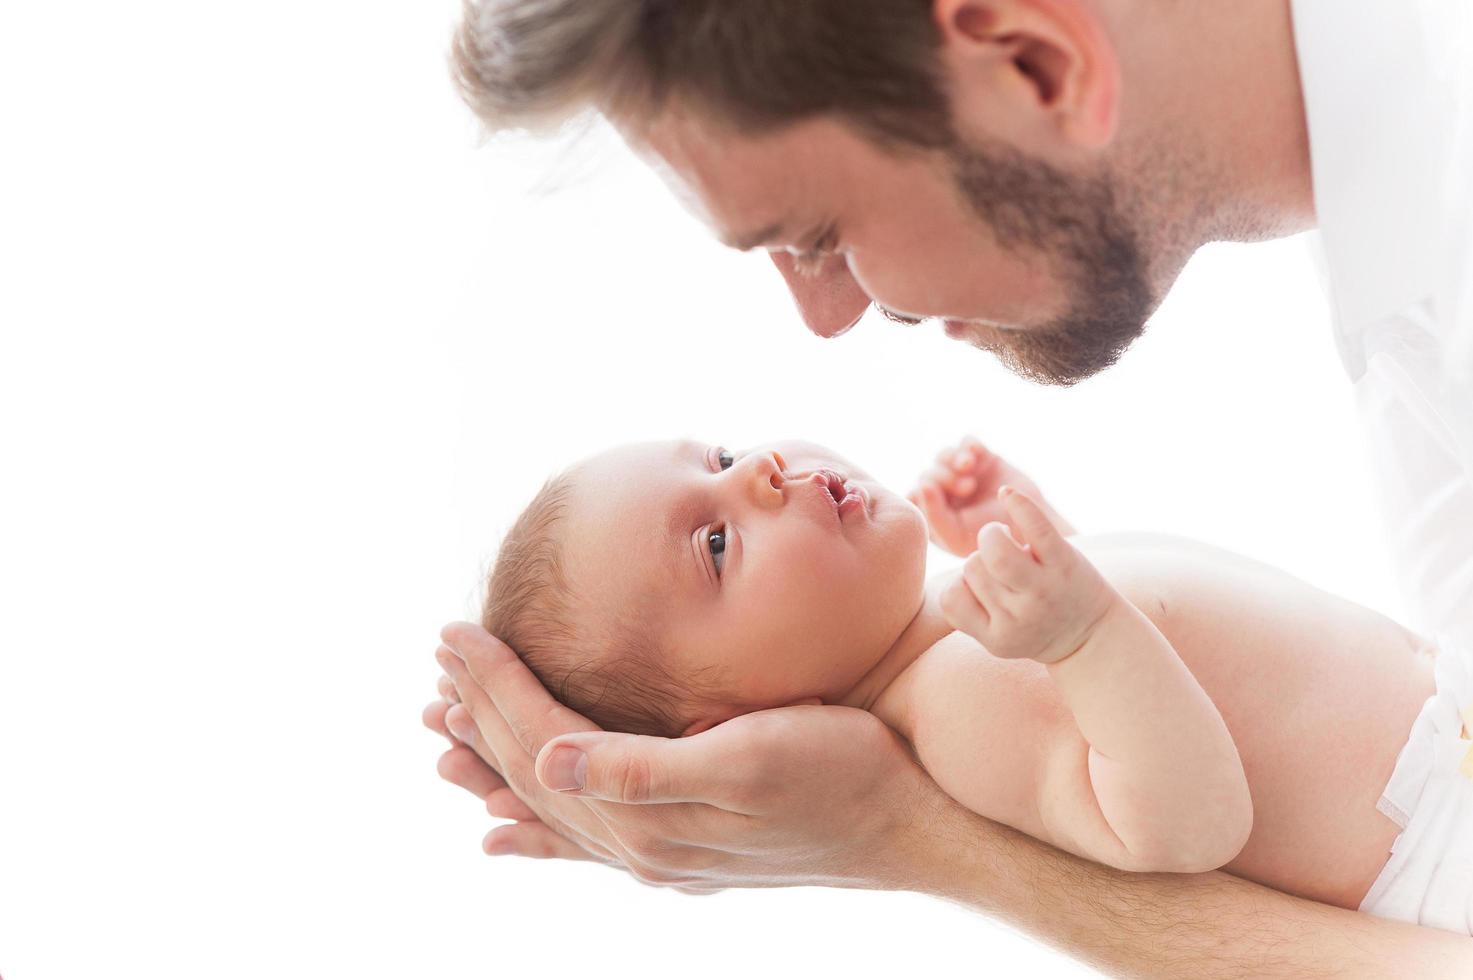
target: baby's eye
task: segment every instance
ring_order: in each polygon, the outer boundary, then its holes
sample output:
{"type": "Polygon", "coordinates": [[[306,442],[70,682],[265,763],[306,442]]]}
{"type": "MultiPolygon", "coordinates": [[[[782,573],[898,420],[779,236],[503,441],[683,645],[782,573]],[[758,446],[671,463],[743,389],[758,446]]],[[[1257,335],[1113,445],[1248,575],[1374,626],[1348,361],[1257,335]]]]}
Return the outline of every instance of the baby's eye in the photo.
{"type": "Polygon", "coordinates": [[[734,463],[734,456],[729,450],[721,449],[718,453],[718,460],[720,469],[723,470],[730,468],[734,463]]]}
{"type": "Polygon", "coordinates": [[[725,549],[725,534],[724,529],[719,531],[713,530],[708,533],[708,544],[718,576],[722,574],[723,564],[723,557],[725,549]]]}

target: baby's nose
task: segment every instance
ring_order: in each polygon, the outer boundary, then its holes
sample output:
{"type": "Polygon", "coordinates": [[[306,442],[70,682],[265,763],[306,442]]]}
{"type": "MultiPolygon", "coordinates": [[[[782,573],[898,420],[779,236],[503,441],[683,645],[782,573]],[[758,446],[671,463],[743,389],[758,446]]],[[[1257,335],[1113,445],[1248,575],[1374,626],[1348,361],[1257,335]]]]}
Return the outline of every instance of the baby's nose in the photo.
{"type": "Polygon", "coordinates": [[[785,460],[779,452],[772,451],[758,458],[757,464],[753,469],[753,478],[750,484],[759,502],[767,505],[780,504],[783,498],[783,487],[787,481],[785,460]]]}

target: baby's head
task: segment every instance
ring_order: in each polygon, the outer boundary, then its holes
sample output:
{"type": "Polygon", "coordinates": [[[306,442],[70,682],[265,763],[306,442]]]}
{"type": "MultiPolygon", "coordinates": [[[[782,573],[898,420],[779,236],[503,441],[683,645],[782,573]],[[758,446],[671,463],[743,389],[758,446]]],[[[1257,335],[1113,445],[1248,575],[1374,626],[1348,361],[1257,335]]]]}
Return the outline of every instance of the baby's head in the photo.
{"type": "Polygon", "coordinates": [[[733,453],[711,445],[672,441],[624,446],[593,457],[549,481],[507,534],[491,576],[481,619],[488,631],[510,644],[555,696],[605,729],[671,737],[692,734],[746,712],[805,701],[836,702],[845,696],[887,652],[921,607],[928,535],[917,508],[832,452],[814,444],[785,442],[733,453]]]}

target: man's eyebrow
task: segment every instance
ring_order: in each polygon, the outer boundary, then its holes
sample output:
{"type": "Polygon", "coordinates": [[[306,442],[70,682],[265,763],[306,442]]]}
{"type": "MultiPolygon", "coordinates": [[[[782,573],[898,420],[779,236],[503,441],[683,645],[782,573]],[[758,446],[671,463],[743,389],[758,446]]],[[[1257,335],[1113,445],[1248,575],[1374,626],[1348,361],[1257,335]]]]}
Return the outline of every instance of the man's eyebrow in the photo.
{"type": "Polygon", "coordinates": [[[722,242],[729,247],[741,251],[747,251],[777,239],[784,234],[784,225],[781,221],[751,233],[726,236],[722,236],[722,242]]]}

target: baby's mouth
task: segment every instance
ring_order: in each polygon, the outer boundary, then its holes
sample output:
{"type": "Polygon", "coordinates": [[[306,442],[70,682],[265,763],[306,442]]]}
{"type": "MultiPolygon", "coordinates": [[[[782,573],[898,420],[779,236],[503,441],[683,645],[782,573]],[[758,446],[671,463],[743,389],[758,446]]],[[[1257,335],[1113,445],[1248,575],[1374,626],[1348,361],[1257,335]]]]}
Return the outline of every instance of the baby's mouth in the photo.
{"type": "Polygon", "coordinates": [[[824,486],[836,505],[842,504],[848,495],[845,478],[831,471],[820,471],[824,479],[824,486]]]}

